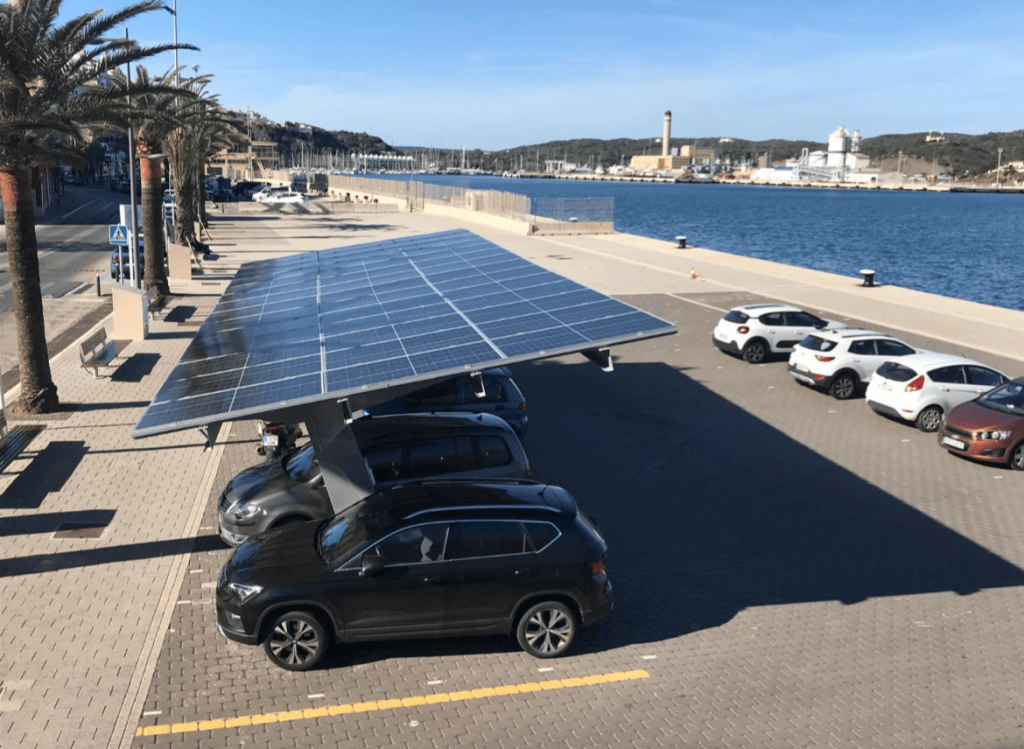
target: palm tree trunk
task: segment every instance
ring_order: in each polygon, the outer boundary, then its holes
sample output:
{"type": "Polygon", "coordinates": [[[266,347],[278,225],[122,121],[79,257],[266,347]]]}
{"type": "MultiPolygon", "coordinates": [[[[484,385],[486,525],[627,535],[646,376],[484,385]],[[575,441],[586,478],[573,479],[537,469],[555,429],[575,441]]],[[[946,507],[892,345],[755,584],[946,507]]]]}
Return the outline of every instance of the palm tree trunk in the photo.
{"type": "Polygon", "coordinates": [[[32,414],[51,413],[60,409],[57,388],[52,381],[47,348],[39,271],[38,252],[32,196],[30,167],[0,166],[0,191],[3,201],[9,272],[11,278],[14,314],[17,334],[21,389],[21,411],[32,414]]]}
{"type": "Polygon", "coordinates": [[[166,251],[163,228],[163,216],[161,186],[162,166],[160,159],[144,158],[150,152],[146,144],[140,142],[136,151],[144,157],[139,159],[141,187],[142,227],[144,242],[144,262],[143,289],[154,289],[161,296],[170,294],[164,261],[166,251]]]}

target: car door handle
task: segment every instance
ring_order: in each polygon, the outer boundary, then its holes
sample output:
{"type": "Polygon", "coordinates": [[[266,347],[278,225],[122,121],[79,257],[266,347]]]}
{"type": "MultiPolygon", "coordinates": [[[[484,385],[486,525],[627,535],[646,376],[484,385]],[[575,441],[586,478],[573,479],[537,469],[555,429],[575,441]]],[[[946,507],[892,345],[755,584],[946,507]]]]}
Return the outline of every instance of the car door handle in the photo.
{"type": "Polygon", "coordinates": [[[445,578],[439,577],[428,577],[423,578],[423,583],[434,584],[443,584],[446,582],[445,578]]]}
{"type": "Polygon", "coordinates": [[[524,577],[534,577],[538,574],[536,570],[516,570],[515,573],[517,576],[524,577]]]}

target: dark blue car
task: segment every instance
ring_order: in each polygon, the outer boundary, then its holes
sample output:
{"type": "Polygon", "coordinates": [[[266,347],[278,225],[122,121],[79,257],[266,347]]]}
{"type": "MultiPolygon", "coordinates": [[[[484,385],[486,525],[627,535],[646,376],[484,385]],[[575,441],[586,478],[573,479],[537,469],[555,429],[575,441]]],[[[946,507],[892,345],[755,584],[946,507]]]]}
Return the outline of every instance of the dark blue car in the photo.
{"type": "MultiPolygon", "coordinates": [[[[119,257],[123,268],[122,272],[125,279],[131,279],[131,265],[130,252],[128,247],[116,247],[112,250],[110,262],[110,275],[112,279],[117,279],[119,275],[118,267],[119,263],[119,257]]],[[[140,275],[144,269],[143,250],[140,248],[138,259],[140,275]]]]}

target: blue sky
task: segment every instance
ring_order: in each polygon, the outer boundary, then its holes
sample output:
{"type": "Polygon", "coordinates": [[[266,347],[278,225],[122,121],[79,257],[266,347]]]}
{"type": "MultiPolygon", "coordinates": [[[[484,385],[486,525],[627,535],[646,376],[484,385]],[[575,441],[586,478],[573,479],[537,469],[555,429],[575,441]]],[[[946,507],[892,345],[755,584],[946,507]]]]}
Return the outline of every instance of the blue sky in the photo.
{"type": "MultiPolygon", "coordinates": [[[[371,133],[392,144],[496,150],[566,138],[660,137],[664,110],[673,111],[673,137],[803,138],[821,142],[839,125],[869,136],[930,130],[973,134],[1024,128],[1024,56],[1018,43],[1024,23],[1024,2],[995,0],[964,2],[900,0],[829,3],[789,0],[771,2],[659,0],[566,2],[410,2],[347,0],[178,0],[178,38],[202,49],[178,54],[181,65],[215,75],[211,87],[226,107],[253,110],[274,120],[304,122],[328,129],[371,133]]],[[[130,24],[130,35],[146,45],[171,41],[173,17],[157,11],[130,24]]],[[[64,0],[62,17],[128,4],[117,0],[64,0]]],[[[146,64],[151,72],[162,72],[174,62],[170,53],[146,64]]]]}

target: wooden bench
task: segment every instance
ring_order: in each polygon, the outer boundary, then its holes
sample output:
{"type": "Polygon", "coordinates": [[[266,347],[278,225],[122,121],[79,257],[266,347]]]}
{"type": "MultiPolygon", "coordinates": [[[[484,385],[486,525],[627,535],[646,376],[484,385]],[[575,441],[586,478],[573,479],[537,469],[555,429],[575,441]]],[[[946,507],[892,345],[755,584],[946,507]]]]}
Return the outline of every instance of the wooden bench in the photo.
{"type": "Polygon", "coordinates": [[[14,460],[18,458],[27,446],[46,426],[37,424],[20,426],[8,428],[6,417],[2,408],[0,408],[0,472],[4,471],[14,460]]]}
{"type": "Polygon", "coordinates": [[[101,328],[81,344],[80,358],[82,368],[92,369],[94,378],[98,378],[98,367],[109,365],[124,349],[130,341],[124,340],[107,340],[105,328],[101,328]]]}

